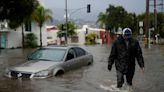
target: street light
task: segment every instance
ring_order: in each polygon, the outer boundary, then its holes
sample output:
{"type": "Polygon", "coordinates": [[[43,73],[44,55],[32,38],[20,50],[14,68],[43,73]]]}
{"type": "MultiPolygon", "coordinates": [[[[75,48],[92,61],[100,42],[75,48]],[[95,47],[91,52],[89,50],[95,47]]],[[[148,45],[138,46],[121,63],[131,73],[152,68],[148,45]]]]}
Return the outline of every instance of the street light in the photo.
{"type": "MultiPolygon", "coordinates": [[[[65,21],[66,25],[65,36],[65,44],[69,43],[68,42],[67,36],[68,34],[68,11],[67,4],[67,0],[65,0],[65,21]]],[[[91,11],[91,5],[89,4],[87,4],[87,8],[87,13],[90,13],[91,11]]],[[[83,9],[84,8],[86,8],[86,7],[84,7],[82,8],[76,9],[76,11],[72,12],[72,14],[78,11],[79,10],[83,9]]]]}
{"type": "Polygon", "coordinates": [[[84,7],[76,9],[73,11],[69,13],[69,17],[71,20],[71,16],[75,13],[83,9],[87,8],[87,13],[91,13],[91,4],[87,4],[87,7],[84,7]]]}

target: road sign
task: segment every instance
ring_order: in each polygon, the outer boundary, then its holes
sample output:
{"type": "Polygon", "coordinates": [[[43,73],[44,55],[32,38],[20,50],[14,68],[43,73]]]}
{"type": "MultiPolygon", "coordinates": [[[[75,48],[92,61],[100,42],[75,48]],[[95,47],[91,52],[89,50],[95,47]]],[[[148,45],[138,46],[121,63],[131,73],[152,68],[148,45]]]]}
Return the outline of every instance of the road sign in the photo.
{"type": "Polygon", "coordinates": [[[139,23],[139,27],[143,27],[143,21],[140,21],[139,23]]]}

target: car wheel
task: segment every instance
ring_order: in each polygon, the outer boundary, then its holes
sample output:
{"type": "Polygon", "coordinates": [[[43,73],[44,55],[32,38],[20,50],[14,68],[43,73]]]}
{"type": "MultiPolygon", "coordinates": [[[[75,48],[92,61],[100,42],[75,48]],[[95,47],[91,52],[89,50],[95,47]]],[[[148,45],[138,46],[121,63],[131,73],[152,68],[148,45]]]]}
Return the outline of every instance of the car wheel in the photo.
{"type": "Polygon", "coordinates": [[[64,71],[63,70],[60,70],[54,75],[57,76],[64,74],[64,71]]]}
{"type": "Polygon", "coordinates": [[[87,65],[91,65],[93,62],[93,57],[92,60],[90,62],[89,61],[87,65]]]}
{"type": "Polygon", "coordinates": [[[88,66],[92,64],[91,62],[88,62],[87,66],[88,64],[88,66]]]}

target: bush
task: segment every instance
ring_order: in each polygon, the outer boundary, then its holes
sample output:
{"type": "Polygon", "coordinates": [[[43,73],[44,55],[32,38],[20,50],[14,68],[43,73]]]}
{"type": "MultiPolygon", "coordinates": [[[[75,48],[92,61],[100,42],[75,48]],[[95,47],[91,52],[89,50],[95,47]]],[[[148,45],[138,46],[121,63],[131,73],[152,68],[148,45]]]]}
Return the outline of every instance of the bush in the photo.
{"type": "Polygon", "coordinates": [[[37,38],[35,34],[33,33],[28,33],[27,35],[26,33],[25,40],[25,47],[28,48],[34,48],[38,46],[37,43],[37,38]]]}
{"type": "Polygon", "coordinates": [[[94,33],[90,33],[88,35],[87,33],[86,39],[86,43],[85,41],[84,45],[95,45],[99,43],[96,43],[96,34],[94,33]]]}

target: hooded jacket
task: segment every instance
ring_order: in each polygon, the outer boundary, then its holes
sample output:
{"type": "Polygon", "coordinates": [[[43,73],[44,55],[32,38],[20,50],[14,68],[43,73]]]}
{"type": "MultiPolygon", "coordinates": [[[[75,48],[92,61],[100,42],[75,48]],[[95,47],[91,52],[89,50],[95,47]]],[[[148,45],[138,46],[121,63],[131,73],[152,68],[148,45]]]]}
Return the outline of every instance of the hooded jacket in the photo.
{"type": "Polygon", "coordinates": [[[135,59],[137,59],[139,65],[142,69],[144,66],[144,62],[141,49],[138,41],[132,38],[129,39],[128,48],[125,41],[123,37],[121,36],[119,36],[117,40],[113,43],[110,56],[109,55],[108,62],[108,69],[111,70],[113,64],[115,63],[116,69],[116,70],[121,72],[123,73],[127,73],[128,70],[130,70],[134,71],[135,67],[135,59]]]}

